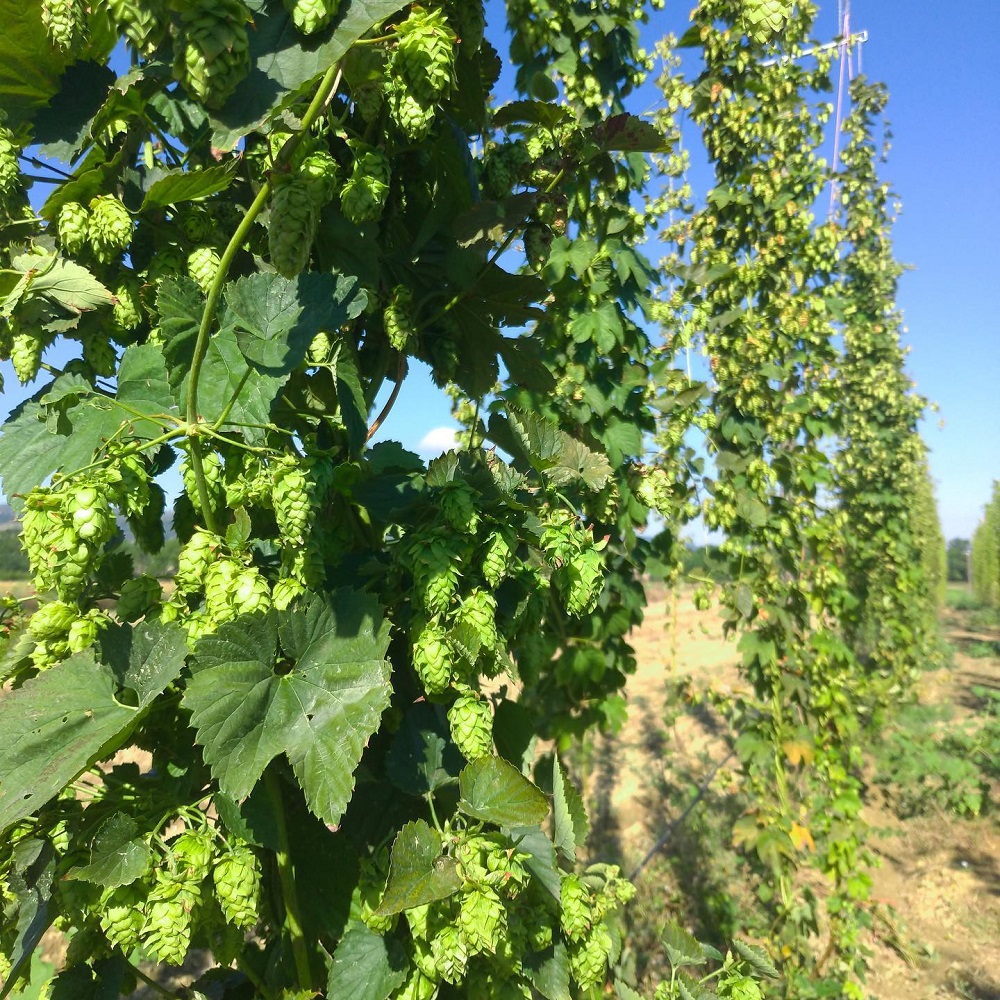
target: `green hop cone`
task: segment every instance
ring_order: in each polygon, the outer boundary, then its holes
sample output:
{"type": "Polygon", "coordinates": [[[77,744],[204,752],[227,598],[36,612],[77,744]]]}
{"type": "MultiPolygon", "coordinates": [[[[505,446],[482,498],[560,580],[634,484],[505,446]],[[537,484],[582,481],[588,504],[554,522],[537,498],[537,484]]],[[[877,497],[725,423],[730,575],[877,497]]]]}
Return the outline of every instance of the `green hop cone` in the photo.
{"type": "Polygon", "coordinates": [[[413,648],[413,659],[414,667],[426,692],[431,695],[443,693],[449,688],[452,672],[452,655],[447,639],[447,632],[436,623],[430,622],[421,629],[416,638],[413,648]]]}
{"type": "Polygon", "coordinates": [[[272,591],[272,604],[274,608],[280,611],[286,610],[300,597],[305,593],[305,585],[297,579],[292,577],[281,577],[275,584],[272,591]]]}
{"type": "Polygon", "coordinates": [[[171,866],[176,875],[186,882],[201,882],[209,874],[213,860],[215,840],[211,829],[186,829],[168,843],[171,866]]]}
{"type": "Polygon", "coordinates": [[[494,953],[507,931],[507,914],[502,902],[496,892],[490,888],[484,888],[465,893],[461,898],[458,923],[458,929],[463,943],[469,955],[486,952],[494,953]]]}
{"type": "Polygon", "coordinates": [[[447,712],[452,739],[460,751],[468,760],[473,761],[491,754],[493,750],[493,720],[491,708],[487,702],[472,695],[459,697],[447,712]]]}
{"type": "Polygon", "coordinates": [[[469,950],[459,927],[454,923],[444,925],[431,941],[431,954],[437,975],[443,980],[457,986],[460,985],[465,976],[469,957],[469,950]]]}
{"type": "Polygon", "coordinates": [[[98,260],[104,263],[114,262],[128,246],[131,241],[133,232],[133,219],[124,204],[114,195],[101,195],[94,198],[90,204],[89,237],[93,251],[98,260]]]}
{"type": "Polygon", "coordinates": [[[560,888],[560,900],[561,908],[560,921],[565,936],[572,942],[582,941],[589,932],[592,921],[592,903],[590,891],[580,878],[574,874],[568,874],[562,878],[560,888]]]}
{"type": "Polygon", "coordinates": [[[117,326],[124,331],[132,331],[142,324],[142,307],[139,286],[135,281],[129,280],[118,285],[114,292],[116,301],[113,310],[113,317],[117,326]]]}
{"type": "Polygon", "coordinates": [[[285,9],[290,13],[295,26],[302,34],[309,35],[316,33],[326,27],[337,13],[340,5],[340,0],[284,0],[285,9]]]}
{"type": "Polygon", "coordinates": [[[12,335],[10,349],[10,357],[16,376],[21,383],[26,385],[32,381],[39,371],[44,347],[44,341],[41,335],[32,330],[19,330],[12,335]]]}
{"type": "Polygon", "coordinates": [[[50,41],[55,47],[65,52],[69,52],[85,43],[87,35],[86,8],[82,0],[42,0],[41,16],[50,41]]]}
{"type": "Polygon", "coordinates": [[[272,197],[270,220],[268,228],[269,246],[271,263],[277,272],[287,278],[293,278],[307,268],[318,224],[317,204],[314,199],[313,186],[308,177],[297,173],[276,181],[272,197]]]}
{"type": "Polygon", "coordinates": [[[513,554],[512,548],[504,531],[498,530],[492,533],[487,541],[482,560],[482,571],[484,579],[490,587],[495,589],[505,577],[508,572],[513,554]]]}
{"type": "Polygon", "coordinates": [[[547,262],[554,235],[551,229],[542,223],[535,221],[529,224],[524,233],[524,242],[525,254],[530,267],[537,272],[541,271],[547,262]]]}
{"type": "Polygon", "coordinates": [[[55,601],[41,605],[31,618],[29,625],[30,634],[37,639],[47,641],[63,639],[68,633],[73,624],[80,616],[80,609],[75,605],[60,601],[55,601]]]}
{"type": "Polygon", "coordinates": [[[409,89],[403,79],[390,77],[386,80],[385,91],[392,119],[410,140],[416,142],[423,141],[429,133],[436,117],[435,106],[409,89]]]}
{"type": "Polygon", "coordinates": [[[196,247],[189,255],[186,264],[188,275],[196,282],[203,292],[207,294],[219,270],[221,263],[220,257],[211,246],[196,247]]]}
{"type": "Polygon", "coordinates": [[[18,161],[19,147],[15,142],[13,134],[0,123],[0,203],[1,205],[7,196],[15,193],[20,188],[20,171],[18,161]]]}
{"type": "Polygon", "coordinates": [[[114,530],[114,521],[106,492],[100,486],[83,483],[71,487],[67,493],[65,502],[67,513],[71,515],[73,530],[76,537],[87,541],[95,547],[101,545],[110,538],[114,530]]]}
{"type": "Polygon", "coordinates": [[[222,543],[218,536],[202,530],[196,530],[178,554],[178,566],[175,578],[177,588],[182,591],[196,590],[201,589],[202,582],[222,543]]]}
{"type": "Polygon", "coordinates": [[[102,622],[107,622],[99,612],[92,612],[74,622],[67,635],[67,645],[70,653],[78,653],[90,648],[96,643],[102,622]]]}
{"type": "Polygon", "coordinates": [[[747,32],[758,44],[765,44],[781,31],[791,12],[791,4],[783,0],[743,0],[743,16],[747,32]]]}
{"type": "Polygon", "coordinates": [[[308,183],[314,205],[317,209],[321,208],[331,200],[335,192],[339,179],[339,165],[332,155],[324,150],[316,150],[305,157],[298,170],[298,174],[308,183]]]}
{"type": "Polygon", "coordinates": [[[406,20],[399,26],[399,41],[390,66],[392,74],[405,81],[407,88],[424,101],[433,102],[447,96],[455,86],[455,71],[454,62],[457,37],[448,24],[443,11],[439,8],[430,11],[415,5],[406,20]]]}
{"type": "Polygon", "coordinates": [[[283,542],[294,545],[302,545],[309,530],[313,514],[311,500],[311,485],[305,470],[293,460],[278,464],[274,471],[274,484],[272,498],[276,518],[283,542]]]}
{"type": "Polygon", "coordinates": [[[134,622],[146,615],[160,603],[162,593],[160,583],[152,577],[147,575],[143,575],[127,581],[122,585],[121,592],[115,610],[116,615],[121,621],[134,622]]]}
{"type": "Polygon", "coordinates": [[[108,0],[107,6],[118,28],[138,50],[144,54],[150,54],[164,37],[169,21],[164,0],[108,0]]]}
{"type": "Polygon", "coordinates": [[[266,611],[271,607],[271,594],[266,580],[255,567],[245,568],[234,579],[230,596],[230,604],[237,615],[248,614],[266,611]]]}
{"type": "Polygon", "coordinates": [[[475,534],[479,523],[479,513],[475,505],[475,493],[464,483],[459,482],[450,484],[442,490],[440,497],[441,503],[441,512],[445,519],[456,532],[471,536],[475,534]]]}
{"type": "Polygon", "coordinates": [[[200,901],[200,893],[196,885],[161,877],[149,895],[145,912],[146,917],[141,934],[141,944],[161,962],[174,965],[182,965],[190,948],[194,909],[200,901]]]}
{"type": "Polygon", "coordinates": [[[75,255],[80,253],[87,244],[88,240],[90,214],[85,206],[78,202],[72,201],[63,204],[59,213],[57,225],[60,242],[66,253],[75,255]]]}
{"type": "Polygon", "coordinates": [[[393,1000],[432,1000],[438,994],[438,982],[424,974],[419,968],[413,968],[409,976],[402,986],[393,996],[393,1000]]]}
{"type": "Polygon", "coordinates": [[[488,591],[477,587],[462,600],[456,616],[457,623],[471,630],[483,648],[495,649],[499,643],[496,621],[497,608],[495,599],[488,591]]]}
{"type": "Polygon", "coordinates": [[[117,354],[113,345],[101,329],[86,333],[81,340],[83,360],[87,366],[94,374],[110,378],[115,372],[117,364],[117,354]]]}
{"type": "Polygon", "coordinates": [[[249,41],[246,26],[251,16],[242,0],[197,0],[185,6],[181,17],[180,38],[175,44],[174,73],[192,97],[212,109],[221,108],[247,74],[250,68],[249,41]]]}
{"type": "Polygon", "coordinates": [[[404,353],[411,351],[415,343],[415,323],[413,309],[413,293],[408,287],[400,285],[394,288],[389,302],[384,311],[383,320],[386,334],[393,348],[404,353]]]}
{"type": "Polygon", "coordinates": [[[609,959],[613,948],[613,942],[608,928],[603,924],[598,924],[583,941],[569,948],[571,973],[581,989],[586,990],[603,982],[607,975],[609,959]]]}
{"type": "Polygon", "coordinates": [[[127,956],[139,942],[145,919],[144,910],[149,890],[147,886],[138,880],[129,884],[105,891],[100,901],[100,926],[112,947],[120,948],[127,956]]]}
{"type": "Polygon", "coordinates": [[[390,170],[388,161],[382,153],[370,147],[360,146],[352,166],[351,174],[340,193],[341,208],[348,219],[357,226],[380,218],[389,192],[390,170]]]}
{"type": "Polygon", "coordinates": [[[219,902],[227,921],[239,927],[248,928],[257,924],[261,875],[257,857],[247,844],[238,843],[217,860],[213,873],[213,877],[219,902]]]}
{"type": "Polygon", "coordinates": [[[233,599],[236,583],[244,569],[240,562],[230,557],[218,557],[208,567],[204,576],[205,609],[210,621],[215,624],[221,624],[235,618],[237,614],[233,599]]]}

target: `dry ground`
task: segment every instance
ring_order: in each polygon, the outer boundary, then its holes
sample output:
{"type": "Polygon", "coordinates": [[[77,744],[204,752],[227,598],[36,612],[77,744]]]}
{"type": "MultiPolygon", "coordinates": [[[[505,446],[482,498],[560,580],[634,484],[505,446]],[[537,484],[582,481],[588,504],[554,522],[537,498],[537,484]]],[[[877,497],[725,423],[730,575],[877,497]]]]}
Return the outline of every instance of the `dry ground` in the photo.
{"type": "MultiPolygon", "coordinates": [[[[869,987],[877,1000],[1000,1000],[1000,826],[997,822],[997,795],[983,817],[965,820],[944,812],[900,821],[873,792],[866,816],[875,831],[872,843],[879,859],[872,888],[877,911],[869,987]]],[[[616,738],[599,740],[584,762],[600,848],[616,850],[627,867],[635,866],[666,830],[681,844],[681,802],[691,802],[694,786],[678,799],[678,782],[706,775],[727,756],[728,748],[709,711],[670,717],[670,684],[689,674],[695,686],[731,689],[739,683],[734,642],[725,640],[717,613],[696,611],[687,590],[677,594],[653,593],[646,622],[633,638],[640,666],[629,682],[630,720],[616,738]]],[[[970,633],[961,614],[952,612],[944,615],[945,634],[957,647],[953,667],[923,675],[920,693],[921,702],[951,706],[955,722],[975,711],[974,685],[1000,686],[1000,659],[965,656],[961,649],[967,641],[1000,641],[1000,634],[970,633]]],[[[727,792],[738,786],[724,765],[696,810],[724,809],[727,792]]],[[[640,877],[678,881],[677,870],[651,864],[640,877]]],[[[665,899],[679,896],[681,885],[659,886],[665,899]]]]}

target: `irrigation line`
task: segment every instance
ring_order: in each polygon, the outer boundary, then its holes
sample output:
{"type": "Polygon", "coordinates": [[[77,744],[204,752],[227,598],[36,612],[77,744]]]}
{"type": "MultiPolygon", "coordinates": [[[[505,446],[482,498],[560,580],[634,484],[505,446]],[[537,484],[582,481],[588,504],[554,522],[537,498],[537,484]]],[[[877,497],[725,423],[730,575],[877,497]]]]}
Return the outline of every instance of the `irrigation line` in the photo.
{"type": "Polygon", "coordinates": [[[677,818],[670,823],[666,830],[656,843],[652,846],[642,860],[629,875],[629,880],[634,882],[654,857],[668,842],[677,828],[683,824],[697,804],[701,801],[718,772],[735,756],[735,750],[731,750],[727,756],[717,764],[709,776],[699,788],[698,792],[694,798],[677,818]]]}

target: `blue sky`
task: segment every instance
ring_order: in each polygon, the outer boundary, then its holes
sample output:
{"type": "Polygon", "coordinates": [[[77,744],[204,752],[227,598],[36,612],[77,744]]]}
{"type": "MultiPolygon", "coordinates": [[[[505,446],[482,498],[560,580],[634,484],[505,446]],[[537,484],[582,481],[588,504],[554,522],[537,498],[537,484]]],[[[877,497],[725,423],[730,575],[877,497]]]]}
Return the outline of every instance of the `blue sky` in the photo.
{"type": "MultiPolygon", "coordinates": [[[[899,302],[908,326],[909,369],[921,392],[941,408],[923,423],[946,537],[970,537],[990,492],[992,480],[1000,477],[1000,321],[995,300],[1000,290],[1000,108],[994,82],[995,51],[1000,39],[1000,9],[995,0],[972,0],[951,6],[925,0],[852,0],[851,30],[868,30],[869,38],[862,51],[863,70],[869,77],[886,82],[892,95],[888,113],[895,138],[885,174],[904,204],[895,232],[896,257],[915,268],[901,279],[899,302]]],[[[379,439],[392,438],[428,456],[448,446],[451,423],[448,402],[416,364],[379,439]]],[[[647,31],[650,39],[670,31],[682,33],[693,0],[680,6],[670,3],[647,31]]],[[[838,34],[838,0],[821,0],[817,36],[825,41],[838,34]]],[[[0,406],[1,414],[23,398],[7,362],[2,367],[8,390],[0,406]]],[[[489,0],[490,36],[499,44],[503,21],[503,4],[489,0]]],[[[693,132],[686,139],[692,147],[699,142],[693,132]]]]}

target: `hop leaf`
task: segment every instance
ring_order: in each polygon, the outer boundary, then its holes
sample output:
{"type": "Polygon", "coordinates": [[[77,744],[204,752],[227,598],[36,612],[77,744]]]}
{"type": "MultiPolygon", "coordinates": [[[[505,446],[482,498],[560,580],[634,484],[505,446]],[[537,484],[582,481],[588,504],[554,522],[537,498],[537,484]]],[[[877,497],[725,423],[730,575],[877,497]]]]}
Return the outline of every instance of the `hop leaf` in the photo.
{"type": "Polygon", "coordinates": [[[447,712],[452,739],[460,751],[468,760],[473,761],[493,753],[493,719],[489,703],[472,695],[459,697],[447,712]]]}

